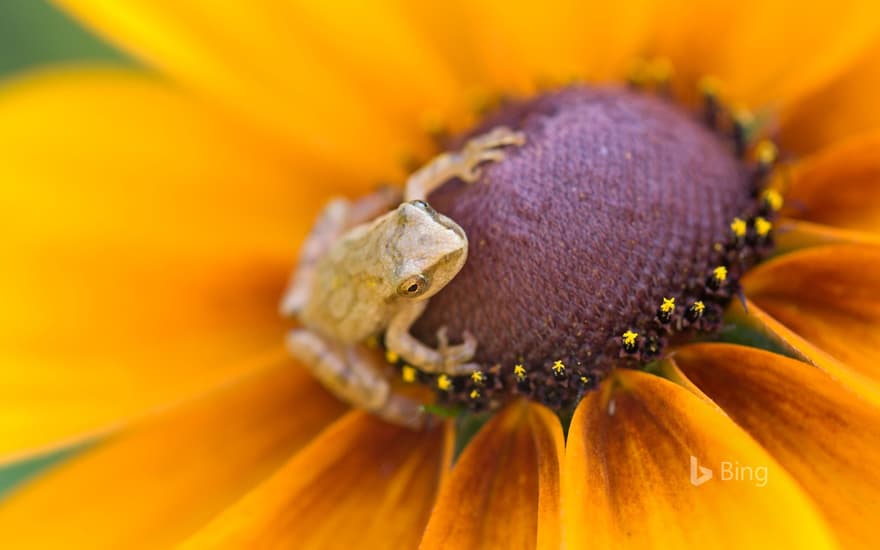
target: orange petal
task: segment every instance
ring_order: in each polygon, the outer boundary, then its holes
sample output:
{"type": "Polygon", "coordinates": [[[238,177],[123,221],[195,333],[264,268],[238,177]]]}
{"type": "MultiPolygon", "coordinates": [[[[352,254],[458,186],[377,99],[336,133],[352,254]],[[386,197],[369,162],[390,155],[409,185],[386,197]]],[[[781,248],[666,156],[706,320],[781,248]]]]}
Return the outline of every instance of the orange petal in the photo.
{"type": "Polygon", "coordinates": [[[822,370],[788,358],[761,350],[728,344],[700,344],[683,348],[676,356],[676,362],[689,378],[704,391],[786,468],[817,504],[846,547],[871,547],[875,539],[874,518],[880,517],[880,409],[868,405],[857,396],[836,383],[822,370]]]}
{"type": "Polygon", "coordinates": [[[788,107],[797,99],[819,88],[852,65],[875,38],[880,27],[876,3],[869,0],[845,0],[841,2],[805,4],[794,10],[789,3],[754,0],[732,3],[705,2],[698,3],[685,0],[664,4],[663,16],[659,19],[659,51],[668,53],[675,62],[678,75],[688,82],[695,82],[701,75],[712,74],[719,78],[727,95],[735,101],[744,101],[754,108],[773,108],[788,107]]]}
{"type": "Polygon", "coordinates": [[[52,548],[69,547],[109,548],[142,547],[169,547],[186,537],[271,474],[292,454],[341,413],[344,407],[316,384],[303,369],[296,368],[283,355],[270,366],[252,373],[230,385],[185,404],[161,412],[44,475],[12,496],[0,509],[0,546],[7,548],[34,547],[52,548]],[[51,529],[46,528],[47,517],[51,517],[51,529]]]}
{"type": "Polygon", "coordinates": [[[728,547],[829,547],[829,536],[815,508],[785,470],[732,421],[697,396],[671,382],[640,371],[620,370],[616,376],[583,400],[576,411],[568,435],[562,483],[564,544],[569,548],[728,547]],[[714,471],[710,480],[704,467],[714,471]]]}
{"type": "Polygon", "coordinates": [[[221,515],[189,541],[188,547],[258,548],[275,547],[318,548],[414,548],[417,544],[431,509],[443,463],[444,429],[414,432],[387,424],[361,411],[348,414],[324,432],[273,476],[221,515]]]}
{"type": "Polygon", "coordinates": [[[808,249],[780,257],[755,268],[744,277],[743,286],[748,296],[761,308],[777,320],[808,341],[866,377],[880,382],[880,247],[849,245],[833,245],[808,249]]]}
{"type": "Polygon", "coordinates": [[[352,22],[339,28],[290,3],[263,1],[217,5],[190,1],[150,0],[58,0],[61,5],[99,33],[189,87],[264,128],[297,150],[306,150],[328,165],[347,169],[347,174],[363,185],[385,178],[399,175],[396,155],[421,137],[415,130],[416,116],[411,111],[409,128],[394,120],[399,100],[412,107],[413,101],[404,98],[435,98],[451,88],[446,72],[422,51],[417,39],[403,35],[406,28],[392,10],[354,8],[343,10],[343,16],[352,22]],[[321,36],[323,31],[350,31],[357,23],[376,29],[373,33],[364,30],[356,35],[321,36]]]}
{"type": "Polygon", "coordinates": [[[739,302],[731,302],[724,318],[740,328],[746,328],[754,333],[757,341],[741,342],[754,347],[766,348],[787,356],[813,365],[823,370],[833,379],[868,400],[876,406],[880,408],[880,385],[841,362],[803,338],[769,315],[754,303],[746,299],[747,312],[739,302]]]}
{"type": "Polygon", "coordinates": [[[880,234],[843,229],[799,220],[787,219],[782,219],[775,225],[779,228],[776,234],[776,245],[773,254],[782,254],[806,248],[835,244],[855,244],[875,246],[880,246],[880,234]]]}
{"type": "Polygon", "coordinates": [[[0,94],[0,227],[5,266],[0,274],[0,454],[46,444],[108,424],[207,387],[254,366],[252,361],[282,342],[283,330],[275,310],[299,241],[305,233],[321,198],[321,191],[295,183],[290,168],[271,147],[152,78],[129,72],[93,69],[46,73],[8,84],[0,94]]]}
{"type": "Polygon", "coordinates": [[[876,90],[880,88],[880,40],[874,40],[872,46],[864,51],[855,63],[826,86],[818,89],[785,113],[782,123],[782,138],[786,149],[797,152],[811,152],[837,143],[857,134],[880,129],[880,110],[876,102],[876,90]]]}
{"type": "Polygon", "coordinates": [[[680,386],[690,391],[705,402],[711,406],[722,412],[720,408],[704,393],[686,377],[684,373],[679,369],[674,359],[678,351],[673,351],[669,356],[657,362],[655,374],[680,386]]]}
{"type": "Polygon", "coordinates": [[[791,186],[786,195],[786,212],[792,216],[843,228],[880,233],[880,136],[880,132],[850,139],[803,160],[794,167],[791,176],[791,186]]]}
{"type": "Polygon", "coordinates": [[[510,405],[485,425],[465,449],[449,478],[443,485],[420,548],[558,548],[560,535],[559,500],[560,496],[559,471],[563,448],[563,437],[559,419],[550,411],[542,406],[526,402],[518,402],[510,405]]]}

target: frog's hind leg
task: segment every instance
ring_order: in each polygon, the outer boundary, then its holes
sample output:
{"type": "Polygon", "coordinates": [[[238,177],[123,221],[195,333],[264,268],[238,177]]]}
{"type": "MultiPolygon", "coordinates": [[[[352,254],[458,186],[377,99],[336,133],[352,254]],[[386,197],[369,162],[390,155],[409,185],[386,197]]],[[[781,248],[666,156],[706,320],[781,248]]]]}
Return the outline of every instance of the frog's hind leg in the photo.
{"type": "Polygon", "coordinates": [[[514,131],[505,126],[500,126],[490,131],[473,138],[459,152],[449,152],[441,154],[411,176],[406,183],[405,200],[427,200],[427,196],[434,190],[446,182],[457,177],[469,183],[477,180],[480,174],[478,167],[482,162],[497,162],[503,159],[505,155],[501,148],[513,145],[520,146],[525,143],[525,133],[514,131]]]}
{"type": "Polygon", "coordinates": [[[445,328],[438,331],[439,348],[435,349],[426,345],[410,334],[410,329],[426,308],[428,300],[410,303],[399,311],[391,320],[386,330],[384,341],[386,348],[396,353],[408,363],[425,372],[432,373],[443,373],[456,376],[470,374],[479,368],[477,364],[469,363],[476,351],[477,341],[470,333],[464,333],[464,343],[453,346],[448,345],[445,328]]]}
{"type": "Polygon", "coordinates": [[[281,304],[280,310],[283,316],[294,316],[305,304],[314,281],[316,265],[322,254],[348,229],[377,217],[398,204],[401,199],[401,191],[390,187],[382,187],[373,193],[355,201],[342,198],[332,199],[323,209],[309,234],[303,243],[296,269],[281,304]]]}
{"type": "Polygon", "coordinates": [[[392,423],[414,429],[421,429],[427,425],[428,417],[418,402],[408,397],[392,392],[389,381],[380,374],[385,365],[362,347],[333,343],[312,332],[305,330],[292,330],[287,337],[287,346],[292,355],[311,371],[314,377],[339,398],[354,406],[371,412],[392,423]]]}

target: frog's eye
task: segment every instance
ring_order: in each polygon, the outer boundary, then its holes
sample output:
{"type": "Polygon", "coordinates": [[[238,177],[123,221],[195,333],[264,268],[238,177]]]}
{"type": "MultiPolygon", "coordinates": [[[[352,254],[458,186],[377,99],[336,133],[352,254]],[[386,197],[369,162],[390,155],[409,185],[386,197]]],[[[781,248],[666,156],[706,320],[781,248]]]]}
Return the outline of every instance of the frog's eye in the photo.
{"type": "Polygon", "coordinates": [[[412,298],[422,295],[428,289],[428,282],[426,276],[419,274],[410,277],[403,281],[399,286],[397,291],[400,296],[412,298]]]}
{"type": "Polygon", "coordinates": [[[409,201],[411,205],[423,210],[432,216],[432,217],[436,215],[436,211],[426,202],[422,200],[418,200],[409,201]]]}

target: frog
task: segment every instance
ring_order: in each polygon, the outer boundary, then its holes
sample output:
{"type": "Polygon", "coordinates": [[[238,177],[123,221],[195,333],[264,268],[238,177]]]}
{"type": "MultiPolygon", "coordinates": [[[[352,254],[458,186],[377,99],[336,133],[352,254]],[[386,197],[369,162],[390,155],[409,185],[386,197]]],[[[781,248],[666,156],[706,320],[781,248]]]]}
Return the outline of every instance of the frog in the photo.
{"type": "Polygon", "coordinates": [[[402,189],[387,186],[357,200],[337,197],[327,202],[301,247],[298,262],[281,302],[280,314],[299,323],[286,334],[286,349],[329,391],[352,406],[369,411],[391,423],[413,429],[424,428],[431,421],[421,402],[392,389],[386,361],[368,344],[381,338],[388,354],[423,372],[456,376],[469,375],[479,367],[471,361],[479,344],[471,332],[463,331],[461,344],[450,345],[444,326],[437,331],[437,348],[432,348],[410,334],[411,327],[427,308],[429,299],[451,282],[462,269],[468,257],[468,235],[455,221],[433,209],[427,201],[428,194],[455,177],[469,184],[478,181],[483,164],[504,160],[507,147],[524,145],[526,135],[503,125],[468,140],[460,150],[441,153],[407,179],[402,189]]]}

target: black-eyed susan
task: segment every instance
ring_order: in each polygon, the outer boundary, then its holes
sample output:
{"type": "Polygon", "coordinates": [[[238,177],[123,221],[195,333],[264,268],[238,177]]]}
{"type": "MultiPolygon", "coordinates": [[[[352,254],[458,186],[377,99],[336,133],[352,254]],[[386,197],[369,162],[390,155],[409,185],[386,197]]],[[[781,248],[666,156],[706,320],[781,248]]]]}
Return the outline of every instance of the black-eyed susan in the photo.
{"type": "Polygon", "coordinates": [[[467,2],[428,6],[415,3],[225,3],[63,0],[63,7],[155,69],[151,74],[92,67],[53,70],[7,82],[0,93],[0,171],[4,232],[2,364],[0,368],[0,462],[9,463],[75,440],[93,445],[12,494],[0,505],[0,545],[7,546],[294,546],[307,548],[733,546],[868,546],[880,498],[880,239],[880,111],[873,105],[880,71],[880,19],[872,2],[695,4],[691,3],[467,2]],[[401,182],[416,165],[495,116],[510,116],[518,105],[530,141],[485,173],[490,185],[442,189],[433,201],[468,230],[474,250],[460,278],[438,295],[420,323],[425,339],[442,324],[479,335],[480,377],[427,377],[408,369],[400,373],[463,406],[505,404],[453,460],[452,423],[413,432],[347,409],[286,356],[277,306],[297,248],[321,205],[334,193],[365,194],[374,184],[401,182]],[[501,193],[491,205],[510,223],[493,225],[480,193],[501,193]],[[566,434],[552,409],[578,404],[566,434]],[[585,166],[605,175],[580,189],[585,166]],[[562,264],[587,249],[591,260],[562,264]],[[547,282],[569,285],[549,294],[547,282]]]}

